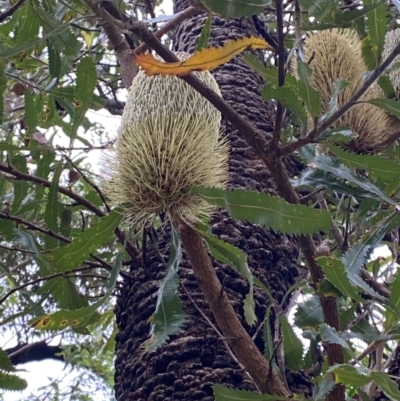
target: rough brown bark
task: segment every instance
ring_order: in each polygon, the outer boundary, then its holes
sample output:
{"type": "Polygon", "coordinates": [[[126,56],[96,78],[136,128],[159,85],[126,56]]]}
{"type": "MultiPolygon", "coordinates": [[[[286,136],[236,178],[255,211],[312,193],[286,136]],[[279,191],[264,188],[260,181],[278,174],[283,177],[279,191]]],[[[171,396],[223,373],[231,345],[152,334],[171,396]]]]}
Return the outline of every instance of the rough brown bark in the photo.
{"type": "MultiPolygon", "coordinates": [[[[131,266],[134,281],[126,281],[116,307],[116,314],[119,331],[116,340],[116,363],[115,388],[117,401],[174,400],[213,400],[211,385],[216,383],[256,391],[255,387],[244,370],[235,362],[226,349],[223,341],[204,319],[182,290],[181,295],[189,319],[187,325],[162,348],[140,359],[140,345],[148,338],[149,328],[148,319],[154,311],[158,286],[165,273],[164,263],[167,259],[169,247],[169,229],[157,232],[157,240],[150,243],[146,253],[146,264],[131,266]]],[[[281,301],[286,291],[295,281],[298,274],[296,266],[298,251],[296,243],[290,238],[250,224],[233,220],[220,210],[211,220],[211,229],[214,234],[247,252],[250,268],[271,291],[277,302],[281,301]]],[[[269,139],[274,123],[274,111],[271,105],[262,101],[259,91],[262,80],[246,66],[242,58],[238,57],[215,71],[214,75],[220,86],[224,99],[250,120],[269,139]]],[[[274,194],[275,190],[265,167],[252,150],[237,134],[230,124],[223,121],[231,145],[230,172],[230,186],[254,189],[274,194]]],[[[213,260],[212,264],[235,310],[243,321],[243,300],[248,290],[248,284],[229,267],[213,260]]],[[[251,19],[243,18],[226,21],[214,16],[210,41],[212,45],[218,45],[229,39],[256,34],[251,19]]],[[[175,50],[193,52],[206,15],[198,15],[182,23],[175,32],[175,50]]],[[[215,324],[212,314],[208,308],[188,260],[184,254],[179,277],[198,307],[215,324]]],[[[268,298],[257,289],[255,295],[257,317],[262,322],[268,303],[268,298]]],[[[288,380],[292,391],[308,393],[310,386],[300,373],[294,380],[289,376],[288,380]]],[[[187,1],[175,1],[176,12],[188,6],[187,1]]],[[[255,340],[256,346],[263,352],[262,334],[258,334],[255,340]]],[[[256,328],[243,325],[251,337],[255,334],[256,328]]]]}

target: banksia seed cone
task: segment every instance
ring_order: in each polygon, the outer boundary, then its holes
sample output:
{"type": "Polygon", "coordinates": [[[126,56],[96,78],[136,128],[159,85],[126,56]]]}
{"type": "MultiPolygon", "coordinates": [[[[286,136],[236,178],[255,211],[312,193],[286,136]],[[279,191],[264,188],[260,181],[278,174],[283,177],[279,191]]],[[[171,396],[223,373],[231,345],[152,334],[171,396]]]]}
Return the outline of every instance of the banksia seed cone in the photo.
{"type": "MultiPolygon", "coordinates": [[[[170,219],[173,214],[190,223],[197,221],[201,216],[208,215],[211,210],[208,203],[188,193],[191,187],[198,185],[218,187],[224,187],[228,177],[228,142],[220,137],[220,114],[215,107],[184,81],[174,76],[148,76],[141,70],[133,80],[122,118],[115,147],[105,160],[104,171],[108,178],[104,186],[105,193],[113,206],[122,206],[127,222],[131,224],[148,224],[163,211],[170,219]]],[[[210,73],[206,71],[193,73],[213,90],[220,94],[218,84],[210,73]]],[[[177,56],[182,60],[189,56],[178,52],[177,56]]]]}
{"type": "MultiPolygon", "coordinates": [[[[310,62],[310,66],[313,70],[312,85],[322,94],[322,110],[324,114],[328,109],[328,105],[334,93],[334,83],[339,80],[346,80],[350,84],[338,95],[338,107],[343,106],[363,84],[363,75],[367,70],[361,51],[361,42],[356,31],[347,29],[343,30],[334,29],[321,31],[307,36],[304,49],[306,56],[305,60],[310,62]]],[[[334,127],[345,125],[349,127],[357,137],[353,142],[351,146],[355,151],[368,153],[380,150],[380,145],[392,132],[392,126],[389,116],[381,108],[365,103],[354,106],[335,123],[334,127]]],[[[366,100],[377,97],[377,89],[373,87],[359,100],[366,100]]]]}

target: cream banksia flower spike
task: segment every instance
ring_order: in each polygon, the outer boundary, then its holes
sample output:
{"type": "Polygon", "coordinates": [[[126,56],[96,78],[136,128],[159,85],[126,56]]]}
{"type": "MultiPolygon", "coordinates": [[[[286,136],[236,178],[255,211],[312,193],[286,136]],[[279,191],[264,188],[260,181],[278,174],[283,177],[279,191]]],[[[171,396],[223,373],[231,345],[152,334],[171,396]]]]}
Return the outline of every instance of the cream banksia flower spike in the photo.
{"type": "MultiPolygon", "coordinates": [[[[325,113],[328,109],[328,105],[334,93],[334,83],[339,80],[346,80],[350,84],[338,95],[338,107],[343,106],[363,84],[363,75],[368,69],[363,59],[360,39],[356,30],[344,29],[334,29],[316,32],[307,36],[304,48],[306,62],[310,61],[310,66],[313,70],[312,84],[322,95],[322,112],[325,113]]],[[[352,107],[348,112],[335,122],[334,127],[345,125],[349,127],[357,137],[351,145],[352,149],[357,152],[367,153],[379,151],[379,145],[394,131],[389,115],[383,110],[371,104],[363,103],[352,107]]],[[[379,96],[377,88],[372,86],[360,100],[368,100],[379,96]]]]}
{"type": "MultiPolygon", "coordinates": [[[[393,30],[387,32],[385,38],[385,42],[383,51],[382,55],[382,59],[386,59],[400,41],[400,28],[393,30]]],[[[388,75],[394,89],[397,98],[400,99],[400,68],[398,67],[389,71],[388,75]]],[[[395,64],[400,63],[400,55],[398,55],[393,61],[389,67],[389,70],[395,64]]]]}
{"type": "MultiPolygon", "coordinates": [[[[106,157],[102,167],[106,179],[104,191],[112,206],[122,206],[128,224],[150,224],[162,211],[169,219],[174,215],[189,223],[193,223],[210,214],[211,208],[207,202],[188,193],[190,188],[197,185],[224,188],[228,179],[228,141],[221,137],[220,126],[221,115],[215,107],[184,81],[174,76],[147,76],[144,71],[140,71],[134,79],[130,88],[115,146],[106,157]]],[[[193,73],[214,91],[221,95],[217,82],[208,71],[193,73]]],[[[178,58],[184,60],[190,55],[183,53],[177,53],[178,58]]]]}

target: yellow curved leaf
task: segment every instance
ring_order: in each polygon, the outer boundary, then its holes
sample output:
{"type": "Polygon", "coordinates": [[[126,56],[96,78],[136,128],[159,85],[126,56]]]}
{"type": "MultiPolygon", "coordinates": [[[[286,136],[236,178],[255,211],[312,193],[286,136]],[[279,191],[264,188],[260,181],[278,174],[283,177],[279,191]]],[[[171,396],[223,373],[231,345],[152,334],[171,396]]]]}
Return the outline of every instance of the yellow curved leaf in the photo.
{"type": "Polygon", "coordinates": [[[224,46],[215,48],[215,47],[208,48],[197,51],[185,61],[169,63],[162,62],[156,59],[150,54],[144,54],[136,55],[135,59],[138,65],[144,69],[147,75],[172,75],[181,76],[189,74],[192,71],[198,71],[211,70],[227,62],[239,53],[251,48],[264,48],[270,50],[275,50],[264,39],[253,37],[249,37],[236,40],[230,40],[226,42],[224,46]]]}

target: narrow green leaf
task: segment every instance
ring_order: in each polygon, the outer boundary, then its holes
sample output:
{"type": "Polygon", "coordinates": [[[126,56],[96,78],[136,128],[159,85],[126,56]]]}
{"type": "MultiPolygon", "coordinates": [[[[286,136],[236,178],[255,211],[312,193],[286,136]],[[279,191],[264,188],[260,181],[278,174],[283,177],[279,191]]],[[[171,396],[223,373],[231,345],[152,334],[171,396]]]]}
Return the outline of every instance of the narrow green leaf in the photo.
{"type": "Polygon", "coordinates": [[[322,310],[319,299],[318,295],[314,295],[305,302],[298,305],[297,310],[294,317],[294,322],[296,326],[302,329],[317,328],[323,321],[323,315],[322,310]]]}
{"type": "Polygon", "coordinates": [[[337,9],[337,4],[331,0],[299,0],[299,4],[301,5],[302,9],[307,9],[309,17],[314,17],[318,20],[321,19],[333,10],[337,9]]]}
{"type": "MultiPolygon", "coordinates": [[[[271,395],[261,394],[252,392],[245,390],[238,390],[230,388],[217,384],[212,387],[214,393],[215,401],[289,401],[293,398],[282,397],[284,396],[271,395]]],[[[299,400],[306,400],[303,398],[299,398],[299,400]]]]}
{"type": "Polygon", "coordinates": [[[349,84],[349,82],[345,80],[337,80],[339,81],[334,82],[333,87],[334,90],[331,98],[328,105],[328,109],[325,114],[321,117],[321,122],[327,119],[334,113],[338,110],[339,106],[338,99],[338,97],[341,91],[346,88],[349,84]]]}
{"type": "Polygon", "coordinates": [[[16,370],[13,365],[8,355],[4,350],[0,348],[0,370],[2,371],[11,372],[15,372],[16,370]]]}
{"type": "Polygon", "coordinates": [[[360,270],[382,238],[384,234],[398,228],[400,225],[400,215],[398,212],[394,212],[385,218],[373,232],[365,238],[361,240],[348,251],[341,259],[342,262],[345,267],[348,277],[353,284],[353,285],[357,285],[371,295],[385,301],[385,299],[362,280],[359,274],[360,270]]]}
{"type": "MultiPolygon", "coordinates": [[[[369,34],[371,39],[372,47],[376,57],[377,63],[379,63],[383,49],[385,39],[388,8],[386,4],[382,4],[366,14],[369,34]]],[[[370,6],[374,5],[379,2],[375,0],[364,0],[363,3],[366,6],[370,6]]]]}
{"type": "Polygon", "coordinates": [[[299,94],[301,98],[306,102],[307,109],[312,117],[316,117],[320,115],[321,100],[321,96],[317,90],[311,86],[311,80],[312,70],[309,65],[298,59],[298,75],[300,79],[299,86],[299,94]]]}
{"type": "Polygon", "coordinates": [[[26,2],[23,6],[26,10],[23,23],[21,27],[18,31],[17,38],[17,42],[22,44],[31,40],[38,37],[40,27],[40,23],[33,10],[31,2],[26,2]]]}
{"type": "Polygon", "coordinates": [[[329,257],[319,257],[317,260],[324,272],[328,280],[340,291],[345,295],[362,303],[362,297],[358,294],[356,290],[350,282],[344,266],[342,262],[334,258],[329,257]]]}
{"type": "Polygon", "coordinates": [[[110,278],[107,284],[105,295],[95,303],[87,307],[73,310],[61,310],[52,314],[41,316],[31,319],[28,323],[30,326],[38,330],[62,330],[68,327],[81,327],[88,324],[99,308],[108,302],[111,295],[114,290],[122,265],[123,253],[119,253],[116,258],[113,267],[110,278]]]}
{"type": "Polygon", "coordinates": [[[168,340],[170,336],[177,333],[186,321],[186,315],[183,310],[182,304],[178,294],[179,278],[178,273],[181,256],[181,241],[178,234],[173,226],[171,226],[171,247],[169,260],[167,266],[166,275],[163,280],[158,291],[156,310],[150,318],[151,326],[150,337],[143,345],[146,352],[151,352],[155,350],[168,340]]]}
{"type": "Polygon", "coordinates": [[[326,395],[333,389],[335,385],[335,381],[333,380],[331,375],[326,375],[323,380],[314,387],[313,392],[313,401],[325,400],[326,395]]]}
{"type": "Polygon", "coordinates": [[[381,372],[371,372],[370,375],[371,379],[378,385],[389,399],[393,401],[399,401],[400,399],[400,392],[398,386],[398,384],[392,380],[388,374],[381,372]]]}
{"type": "Polygon", "coordinates": [[[294,331],[292,326],[285,315],[281,315],[280,320],[283,338],[283,343],[285,358],[285,362],[287,366],[291,369],[296,371],[301,369],[303,365],[303,345],[299,337],[294,331]]]}
{"type": "Polygon", "coordinates": [[[389,197],[380,189],[372,183],[360,177],[347,167],[341,164],[337,161],[325,155],[315,155],[315,146],[306,145],[299,150],[300,156],[308,162],[313,164],[317,168],[333,174],[343,180],[351,182],[361,188],[368,193],[372,194],[380,200],[385,202],[396,207],[398,203],[389,197]]]}
{"type": "Polygon", "coordinates": [[[3,121],[4,107],[4,93],[6,89],[6,88],[5,69],[4,64],[0,62],[0,125],[3,121]]]}
{"type": "Polygon", "coordinates": [[[61,60],[59,52],[55,49],[53,42],[51,38],[50,38],[45,42],[47,43],[49,66],[49,70],[50,76],[54,78],[58,78],[60,77],[61,67],[61,60]]]}
{"type": "Polygon", "coordinates": [[[324,323],[319,326],[318,331],[324,341],[325,341],[332,344],[338,344],[344,348],[349,349],[350,349],[350,347],[345,339],[341,337],[339,332],[338,332],[332,327],[324,323]]]}
{"type": "Polygon", "coordinates": [[[328,212],[321,210],[317,210],[301,205],[294,205],[288,203],[282,199],[259,192],[240,189],[229,190],[201,187],[199,186],[192,189],[193,195],[197,195],[211,203],[217,206],[225,208],[231,216],[236,219],[249,221],[256,224],[264,225],[271,228],[276,231],[280,231],[284,233],[301,234],[309,234],[323,230],[329,229],[331,225],[331,219],[328,212]]]}
{"type": "Polygon", "coordinates": [[[27,387],[27,381],[15,375],[6,373],[4,372],[0,372],[0,389],[8,391],[22,391],[26,389],[27,387]]]}
{"type": "Polygon", "coordinates": [[[211,234],[201,230],[197,230],[205,240],[209,248],[211,255],[216,259],[232,267],[236,271],[240,273],[249,283],[250,287],[249,292],[246,296],[244,303],[244,311],[246,322],[250,325],[256,324],[257,319],[255,312],[255,305],[253,295],[253,276],[247,264],[247,255],[238,248],[226,242],[219,239],[211,234]]]}
{"type": "Polygon", "coordinates": [[[333,372],[335,376],[335,380],[337,383],[341,383],[348,386],[357,387],[361,387],[369,383],[372,379],[368,377],[368,370],[362,367],[355,367],[351,365],[345,364],[340,365],[335,365],[329,369],[329,372],[333,372]]]}
{"type": "Polygon", "coordinates": [[[94,61],[89,57],[84,57],[79,63],[77,69],[77,83],[75,93],[75,103],[76,107],[73,120],[69,134],[71,143],[72,143],[76,136],[79,127],[82,123],[85,115],[90,105],[96,84],[96,70],[94,61]]]}
{"type": "Polygon", "coordinates": [[[113,238],[113,232],[120,222],[123,215],[113,210],[110,214],[102,218],[81,234],[76,238],[74,239],[72,243],[65,247],[54,249],[43,257],[53,264],[56,270],[63,271],[71,269],[80,265],[81,262],[93,252],[94,252],[108,241],[113,238]]]}
{"type": "MultiPolygon", "coordinates": [[[[13,184],[14,189],[13,194],[13,198],[11,210],[11,213],[14,214],[17,212],[28,193],[28,182],[24,181],[15,180],[13,184]]],[[[11,164],[15,166],[18,170],[24,173],[28,173],[27,163],[26,162],[26,158],[20,155],[17,155],[12,159],[11,164]]]]}
{"type": "Polygon", "coordinates": [[[42,37],[37,39],[32,40],[24,43],[20,45],[9,48],[5,48],[0,45],[0,59],[10,59],[16,56],[21,53],[31,49],[40,44],[45,40],[56,35],[58,35],[65,32],[69,29],[69,25],[58,25],[54,30],[46,34],[42,35],[42,37]]]}
{"type": "Polygon", "coordinates": [[[51,292],[52,295],[58,304],[59,308],[69,310],[74,310],[89,306],[86,298],[82,296],[77,289],[76,285],[72,282],[70,278],[66,277],[60,277],[54,281],[56,281],[55,285],[52,287],[51,292]]]}
{"type": "Polygon", "coordinates": [[[206,48],[208,47],[209,39],[211,28],[212,19],[212,15],[210,14],[207,18],[204,26],[202,30],[196,46],[196,51],[200,51],[201,49],[206,48]]]}
{"type": "Polygon", "coordinates": [[[36,110],[34,102],[34,96],[30,90],[26,88],[24,94],[24,101],[25,99],[24,109],[25,113],[24,114],[24,123],[28,129],[28,133],[31,134],[33,133],[38,123],[37,113],[36,110]]]}
{"type": "Polygon", "coordinates": [[[231,18],[243,16],[250,16],[258,13],[263,11],[267,5],[271,4],[271,0],[202,0],[203,4],[212,12],[221,16],[224,18],[231,18]]]}
{"type": "Polygon", "coordinates": [[[396,100],[390,99],[379,98],[375,98],[364,102],[369,103],[381,108],[391,114],[398,118],[400,118],[400,102],[396,100]]]}
{"type": "Polygon", "coordinates": [[[335,146],[329,146],[330,150],[341,162],[357,169],[364,170],[370,173],[372,178],[389,181],[393,180],[400,181],[400,164],[381,156],[376,155],[372,156],[368,155],[360,155],[347,152],[335,146]]]}
{"type": "MultiPolygon", "coordinates": [[[[395,277],[395,278],[392,284],[389,302],[400,312],[400,275],[398,270],[395,277]]],[[[384,327],[386,332],[393,328],[398,324],[399,319],[398,315],[394,314],[388,307],[385,312],[385,318],[384,327]]]]}
{"type": "MultiPolygon", "coordinates": [[[[63,162],[61,159],[57,164],[54,174],[53,180],[52,180],[47,198],[46,207],[44,215],[44,220],[47,228],[53,232],[57,234],[59,229],[58,218],[59,210],[58,199],[58,195],[59,181],[63,168],[63,162]]],[[[57,239],[51,236],[46,236],[45,245],[47,250],[57,247],[58,243],[57,239]]]]}
{"type": "Polygon", "coordinates": [[[266,310],[263,333],[265,335],[263,336],[264,342],[264,356],[266,360],[270,362],[273,359],[274,355],[274,349],[272,337],[271,324],[270,315],[271,317],[271,305],[269,305],[266,310]]]}
{"type": "Polygon", "coordinates": [[[274,99],[280,102],[284,108],[291,110],[297,118],[300,123],[304,126],[307,124],[307,114],[299,97],[298,93],[293,91],[292,88],[286,86],[286,85],[279,87],[274,86],[271,84],[267,83],[262,90],[261,93],[264,100],[269,100],[274,99]]]}

